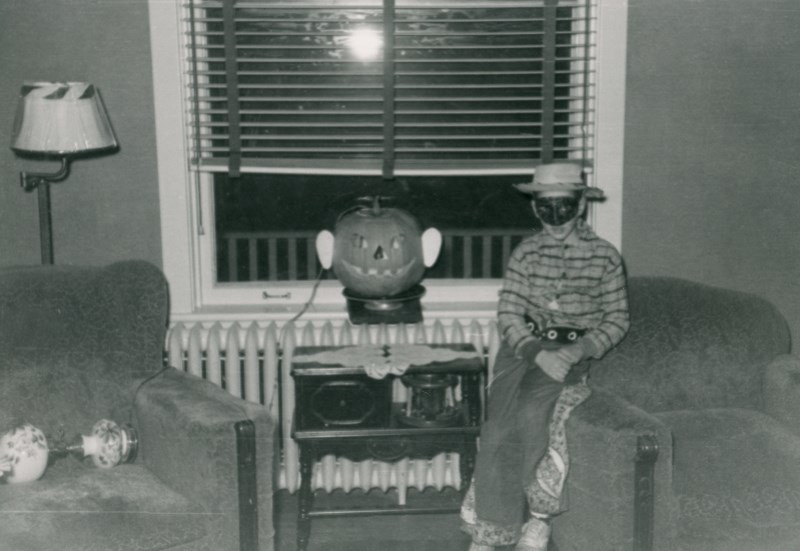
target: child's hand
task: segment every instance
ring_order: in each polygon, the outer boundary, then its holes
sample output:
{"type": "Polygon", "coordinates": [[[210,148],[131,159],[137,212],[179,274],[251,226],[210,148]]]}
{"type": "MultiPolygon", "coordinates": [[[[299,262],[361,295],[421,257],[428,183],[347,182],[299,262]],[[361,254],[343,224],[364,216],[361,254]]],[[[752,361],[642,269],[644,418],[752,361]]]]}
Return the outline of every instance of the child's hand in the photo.
{"type": "Polygon", "coordinates": [[[563,360],[573,366],[583,360],[585,356],[585,351],[583,346],[579,343],[576,343],[568,345],[562,347],[557,350],[557,355],[563,360]]]}
{"type": "Polygon", "coordinates": [[[569,372],[572,364],[560,357],[557,350],[542,350],[536,357],[536,364],[549,376],[553,379],[559,382],[563,382],[566,376],[569,372]]]}
{"type": "Polygon", "coordinates": [[[11,472],[12,468],[12,462],[10,457],[6,455],[0,455],[0,478],[6,473],[11,472]]]}

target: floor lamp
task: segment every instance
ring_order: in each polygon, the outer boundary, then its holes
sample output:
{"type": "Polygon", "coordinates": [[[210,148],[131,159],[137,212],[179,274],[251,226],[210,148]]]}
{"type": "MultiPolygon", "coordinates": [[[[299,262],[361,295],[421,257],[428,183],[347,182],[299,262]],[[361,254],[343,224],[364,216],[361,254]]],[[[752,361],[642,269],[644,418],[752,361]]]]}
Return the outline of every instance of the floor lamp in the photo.
{"type": "Polygon", "coordinates": [[[60,160],[62,166],[54,173],[20,172],[20,183],[25,191],[38,190],[38,197],[42,264],[53,264],[53,251],[50,200],[50,184],[64,181],[68,177],[71,160],[113,151],[118,145],[106,111],[97,89],[92,84],[73,82],[33,82],[23,84],[14,123],[11,146],[12,150],[21,157],[60,160]]]}

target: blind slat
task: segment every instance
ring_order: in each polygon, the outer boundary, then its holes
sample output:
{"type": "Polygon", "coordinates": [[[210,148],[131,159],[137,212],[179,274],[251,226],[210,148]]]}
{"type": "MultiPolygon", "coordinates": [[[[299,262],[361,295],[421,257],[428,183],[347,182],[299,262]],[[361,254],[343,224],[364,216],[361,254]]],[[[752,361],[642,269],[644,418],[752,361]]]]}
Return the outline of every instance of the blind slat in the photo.
{"type": "MultiPolygon", "coordinates": [[[[396,46],[395,49],[405,52],[416,50],[434,51],[439,50],[503,50],[538,49],[542,46],[534,42],[529,44],[507,45],[429,45],[425,46],[407,45],[396,46]]],[[[239,44],[235,47],[238,51],[247,50],[276,50],[293,52],[300,52],[306,50],[335,51],[346,51],[350,48],[346,45],[328,45],[322,44],[316,45],[254,44],[239,44]]],[[[497,36],[492,34],[482,35],[488,38],[497,36]]],[[[216,46],[208,49],[222,48],[220,46],[216,46]]]]}
{"type": "MultiPolygon", "coordinates": [[[[238,101],[242,103],[249,103],[253,102],[262,103],[310,103],[327,102],[350,103],[379,102],[384,100],[379,96],[311,96],[295,97],[283,96],[243,97],[239,96],[238,101]]],[[[475,96],[433,96],[399,96],[394,100],[399,103],[418,102],[446,102],[450,103],[489,102],[530,102],[542,100],[542,95],[534,96],[489,96],[485,97],[475,96]]],[[[223,98],[205,98],[200,101],[224,101],[223,98]]]]}
{"type": "MultiPolygon", "coordinates": [[[[413,8],[421,8],[434,10],[445,9],[463,9],[510,8],[540,8],[544,5],[542,0],[490,0],[442,1],[432,2],[428,0],[403,0],[398,7],[400,9],[413,8]]],[[[276,2],[272,3],[237,1],[237,8],[241,10],[249,9],[270,10],[314,9],[328,9],[335,8],[339,10],[378,8],[382,6],[381,0],[363,0],[356,2],[349,0],[325,0],[325,2],[317,1],[276,2]]],[[[221,8],[222,0],[215,1],[187,2],[187,5],[193,3],[196,8],[221,8]]],[[[580,5],[580,0],[559,0],[559,7],[570,7],[580,5]]]]}
{"type": "MultiPolygon", "coordinates": [[[[237,64],[246,63],[250,64],[257,63],[265,64],[270,63],[321,63],[332,64],[336,63],[354,65],[363,64],[363,61],[354,59],[330,59],[290,58],[237,58],[237,64]]],[[[207,64],[217,64],[226,62],[223,56],[199,56],[189,58],[189,61],[207,64]]],[[[541,62],[541,58],[509,58],[505,57],[501,59],[506,63],[531,63],[541,62]]],[[[496,62],[498,59],[488,58],[465,59],[467,60],[458,59],[452,60],[462,63],[496,62]]],[[[573,56],[558,58],[563,62],[574,62],[583,61],[583,58],[573,56]]],[[[450,59],[435,59],[426,61],[430,63],[437,63],[450,62],[450,59]]],[[[423,63],[425,60],[396,60],[405,63],[423,63]]],[[[557,73],[574,75],[575,71],[561,70],[557,73]]],[[[252,74],[272,74],[268,71],[249,73],[252,74]]],[[[476,72],[490,74],[492,70],[481,70],[476,72]]],[[[249,74],[246,70],[240,70],[239,74],[249,74]]],[[[324,70],[319,72],[308,72],[312,74],[323,74],[324,70]]],[[[403,74],[399,68],[396,74],[403,74]]],[[[526,73],[535,73],[538,71],[526,71],[526,73]]],[[[285,71],[279,71],[278,73],[285,73],[285,71]]]]}
{"type": "MultiPolygon", "coordinates": [[[[467,134],[453,134],[449,135],[433,134],[414,135],[410,134],[396,134],[397,140],[431,140],[435,141],[466,140],[472,141],[479,140],[531,140],[539,136],[531,134],[479,134],[475,135],[467,134]]],[[[380,140],[383,136],[379,134],[354,134],[350,135],[340,134],[333,136],[329,134],[317,135],[310,134],[258,135],[251,135],[243,134],[242,139],[249,141],[308,141],[329,140],[333,137],[338,140],[380,140]]],[[[228,139],[228,134],[216,134],[208,136],[211,139],[228,139]]]]}
{"type": "MultiPolygon", "coordinates": [[[[401,159],[396,160],[395,175],[400,176],[431,175],[493,175],[533,173],[539,161],[535,159],[513,159],[497,157],[483,160],[463,159],[457,161],[436,159],[415,160],[401,159]]],[[[310,157],[300,157],[287,159],[242,159],[242,173],[326,174],[331,175],[361,175],[376,176],[380,175],[380,161],[373,159],[322,159],[310,157]]],[[[228,166],[224,159],[201,158],[193,163],[194,168],[211,172],[225,172],[228,166]]]]}
{"type": "MultiPolygon", "coordinates": [[[[371,153],[383,153],[383,147],[352,147],[348,148],[338,147],[241,147],[241,153],[279,153],[283,154],[294,153],[356,154],[371,153]]],[[[467,147],[451,148],[443,147],[432,150],[428,148],[398,147],[394,151],[399,154],[404,153],[418,153],[437,154],[467,151],[471,153],[494,153],[533,152],[540,151],[542,148],[524,147],[467,147]]],[[[229,148],[219,147],[210,147],[202,151],[211,152],[229,152],[229,148]]],[[[579,150],[579,147],[572,148],[566,147],[557,148],[553,150],[568,151],[579,150]]]]}
{"type": "MultiPolygon", "coordinates": [[[[467,128],[480,127],[512,127],[541,126],[538,122],[521,121],[507,122],[491,121],[483,122],[472,121],[468,122],[446,122],[440,123],[410,122],[397,122],[395,126],[399,128],[454,128],[463,127],[467,128]]],[[[344,127],[361,128],[383,128],[380,123],[339,122],[333,123],[307,121],[301,122],[281,121],[273,123],[247,123],[240,126],[244,128],[340,128],[344,127]]],[[[204,122],[197,125],[201,128],[209,128],[226,127],[228,123],[222,122],[204,122]]],[[[559,126],[572,127],[582,127],[585,123],[579,122],[568,122],[559,126]]]]}
{"type": "MultiPolygon", "coordinates": [[[[327,123],[307,121],[301,122],[282,121],[277,123],[258,122],[254,122],[242,124],[242,128],[284,127],[289,128],[295,127],[300,128],[328,127],[333,128],[351,127],[356,128],[382,128],[381,123],[355,122],[347,122],[327,123]]],[[[202,122],[197,126],[204,128],[226,127],[228,123],[222,122],[202,122]]]]}
{"type": "MultiPolygon", "coordinates": [[[[367,116],[382,115],[384,111],[376,110],[352,110],[347,112],[340,110],[306,110],[302,111],[279,109],[242,109],[239,114],[246,115],[287,115],[301,117],[331,115],[339,117],[343,116],[347,117],[356,115],[367,116]]],[[[398,111],[398,115],[434,115],[438,114],[463,115],[532,114],[541,114],[543,109],[504,109],[499,108],[490,110],[435,110],[431,109],[425,110],[406,110],[398,111]]],[[[223,109],[199,109],[198,113],[202,115],[223,115],[228,113],[223,109]]],[[[555,112],[561,114],[577,113],[582,110],[577,109],[556,109],[555,112]]]]}
{"type": "MultiPolygon", "coordinates": [[[[409,37],[420,36],[427,37],[434,36],[439,38],[454,37],[477,37],[494,38],[502,36],[510,37],[515,36],[526,37],[543,35],[543,31],[529,30],[503,31],[492,32],[488,31],[442,31],[434,32],[423,30],[419,31],[397,31],[393,34],[397,37],[409,37]]],[[[294,36],[307,37],[348,37],[352,35],[348,30],[320,31],[310,32],[306,30],[300,31],[268,31],[238,32],[237,37],[290,37],[294,36]]],[[[224,36],[224,32],[199,32],[195,36],[220,37],[224,36]]],[[[474,19],[467,22],[477,24],[495,22],[499,21],[474,19]]],[[[239,43],[238,47],[270,47],[255,44],[239,43]]],[[[300,48],[300,45],[284,45],[276,47],[300,48]]],[[[557,33],[561,36],[570,36],[578,33],[557,33]]],[[[324,47],[322,45],[307,47],[324,47]]],[[[341,50],[347,46],[340,46],[341,50]]]]}

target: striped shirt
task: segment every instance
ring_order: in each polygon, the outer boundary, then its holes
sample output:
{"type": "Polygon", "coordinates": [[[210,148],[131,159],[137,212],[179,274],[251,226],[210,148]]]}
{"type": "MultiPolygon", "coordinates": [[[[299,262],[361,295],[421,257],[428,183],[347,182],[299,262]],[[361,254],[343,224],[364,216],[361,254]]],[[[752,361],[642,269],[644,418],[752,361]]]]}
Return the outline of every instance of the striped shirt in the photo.
{"type": "Polygon", "coordinates": [[[614,246],[597,236],[587,223],[580,219],[576,228],[579,244],[568,245],[542,231],[523,240],[513,251],[506,270],[498,306],[498,323],[501,334],[509,346],[518,353],[521,346],[534,338],[524,319],[526,314],[541,328],[560,325],[579,328],[587,331],[582,340],[589,356],[599,358],[624,338],[629,326],[629,318],[625,275],[621,256],[614,246]]]}

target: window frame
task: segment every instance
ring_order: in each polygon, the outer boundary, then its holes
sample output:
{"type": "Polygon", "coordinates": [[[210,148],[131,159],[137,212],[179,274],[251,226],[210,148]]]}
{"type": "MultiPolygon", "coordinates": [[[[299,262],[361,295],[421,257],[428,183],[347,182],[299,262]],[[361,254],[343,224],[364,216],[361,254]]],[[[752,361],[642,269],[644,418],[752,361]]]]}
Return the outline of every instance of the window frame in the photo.
{"type": "MultiPolygon", "coordinates": [[[[191,172],[187,156],[189,149],[185,117],[188,107],[184,99],[186,70],[181,13],[182,0],[148,0],[153,81],[162,245],[162,267],[170,286],[172,316],[213,312],[226,313],[256,311],[277,319],[291,319],[313,297],[314,306],[305,316],[323,318],[341,316],[345,303],[338,280],[323,280],[316,288],[311,281],[285,282],[245,282],[217,284],[214,280],[215,269],[213,223],[214,218],[211,174],[191,172]]],[[[626,45],[627,41],[627,3],[623,0],[596,0],[597,28],[595,90],[594,168],[590,178],[604,189],[607,198],[601,205],[591,204],[589,214],[591,222],[598,233],[621,250],[626,45]]],[[[451,315],[455,312],[494,310],[501,280],[494,279],[452,280],[425,280],[427,292],[423,302],[426,310],[436,316],[451,315]]]]}

